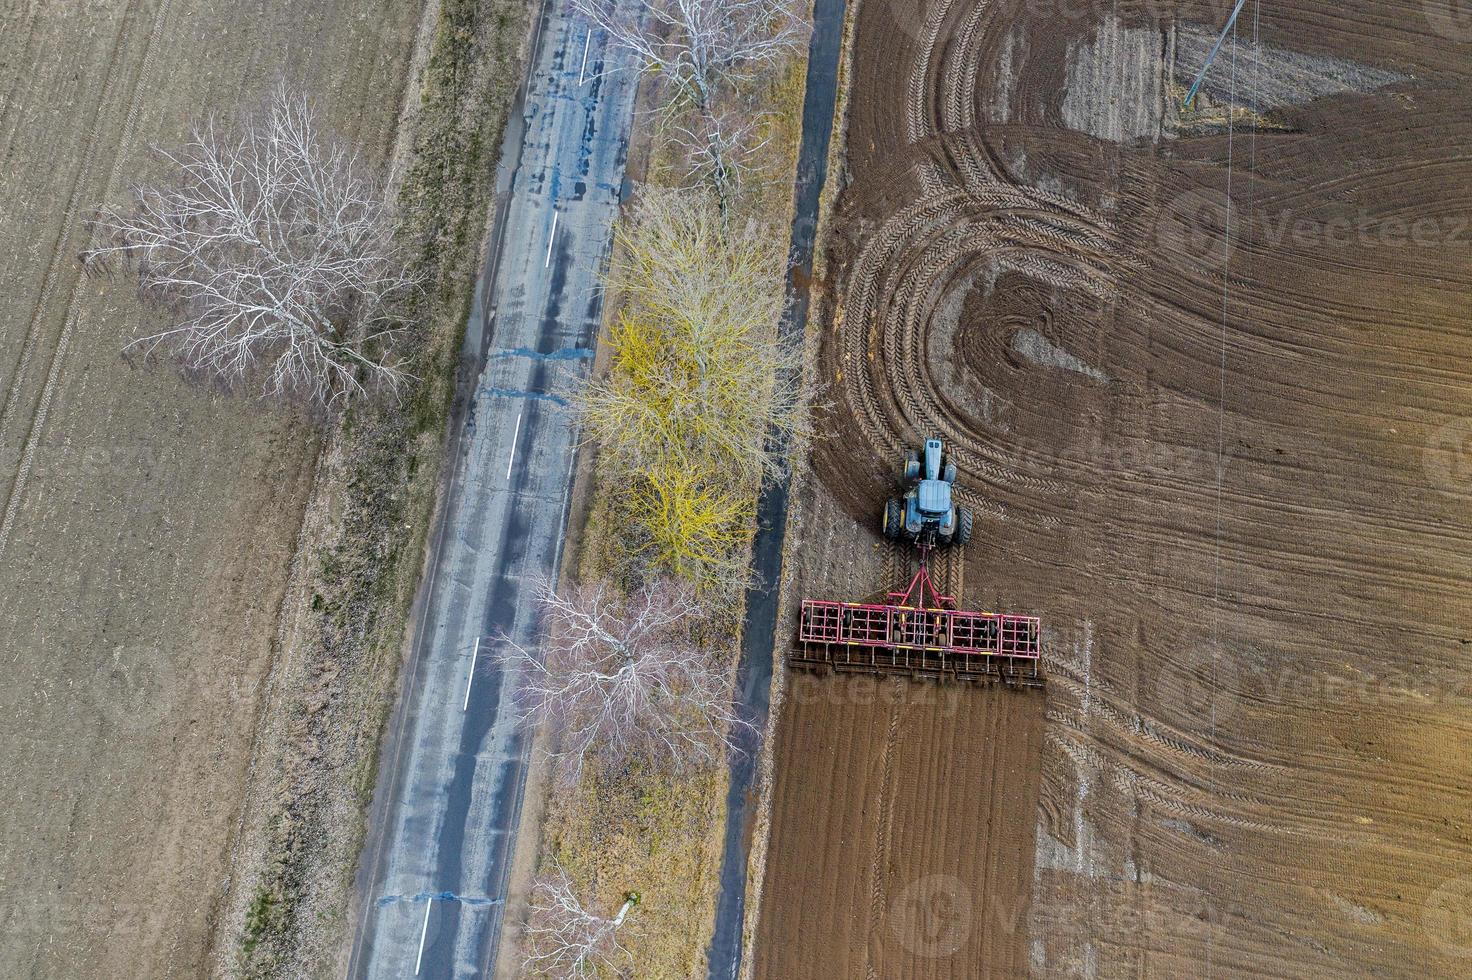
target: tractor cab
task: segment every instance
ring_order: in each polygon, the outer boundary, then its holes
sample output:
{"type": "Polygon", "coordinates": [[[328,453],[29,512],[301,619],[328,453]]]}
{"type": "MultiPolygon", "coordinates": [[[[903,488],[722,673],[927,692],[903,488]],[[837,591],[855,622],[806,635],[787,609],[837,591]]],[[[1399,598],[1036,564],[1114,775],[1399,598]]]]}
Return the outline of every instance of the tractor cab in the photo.
{"type": "Polygon", "coordinates": [[[956,465],[946,457],[941,439],[928,439],[920,451],[908,450],[902,473],[906,487],[903,497],[889,499],[883,518],[883,530],[886,537],[935,544],[966,544],[972,529],[972,515],[970,509],[954,506],[952,488],[957,476],[956,465]]]}
{"type": "MultiPolygon", "coordinates": [[[[918,483],[911,505],[916,510],[918,519],[943,520],[951,513],[951,483],[942,478],[941,459],[943,446],[939,440],[927,440],[923,452],[923,477],[918,483]]],[[[953,466],[949,475],[953,481],[955,474],[953,466]]]]}

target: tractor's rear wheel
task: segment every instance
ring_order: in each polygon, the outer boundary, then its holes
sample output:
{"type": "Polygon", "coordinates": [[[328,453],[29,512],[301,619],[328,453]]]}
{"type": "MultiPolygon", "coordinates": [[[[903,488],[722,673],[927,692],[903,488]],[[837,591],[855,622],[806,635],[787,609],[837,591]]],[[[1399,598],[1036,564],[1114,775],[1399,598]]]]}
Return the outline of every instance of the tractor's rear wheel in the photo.
{"type": "Polygon", "coordinates": [[[970,508],[964,507],[958,507],[957,526],[953,536],[953,543],[957,545],[966,545],[970,540],[973,528],[973,514],[970,508]]]}
{"type": "Polygon", "coordinates": [[[903,528],[903,513],[900,500],[891,497],[887,502],[884,510],[882,528],[884,536],[891,540],[897,540],[901,535],[903,528]]]}

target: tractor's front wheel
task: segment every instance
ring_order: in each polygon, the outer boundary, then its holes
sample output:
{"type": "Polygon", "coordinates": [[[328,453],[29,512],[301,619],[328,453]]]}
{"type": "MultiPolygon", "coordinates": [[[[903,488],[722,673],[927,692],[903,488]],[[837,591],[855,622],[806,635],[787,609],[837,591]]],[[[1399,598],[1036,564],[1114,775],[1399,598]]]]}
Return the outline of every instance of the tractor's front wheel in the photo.
{"type": "Polygon", "coordinates": [[[898,540],[903,530],[903,512],[900,500],[892,498],[887,501],[882,520],[882,528],[884,536],[890,540],[898,540]]]}
{"type": "Polygon", "coordinates": [[[907,484],[919,478],[921,470],[920,457],[918,451],[912,449],[907,451],[903,471],[903,481],[907,484]]]}
{"type": "Polygon", "coordinates": [[[973,513],[969,507],[959,507],[957,514],[957,526],[953,536],[953,543],[957,545],[966,545],[970,540],[973,528],[973,513]]]}

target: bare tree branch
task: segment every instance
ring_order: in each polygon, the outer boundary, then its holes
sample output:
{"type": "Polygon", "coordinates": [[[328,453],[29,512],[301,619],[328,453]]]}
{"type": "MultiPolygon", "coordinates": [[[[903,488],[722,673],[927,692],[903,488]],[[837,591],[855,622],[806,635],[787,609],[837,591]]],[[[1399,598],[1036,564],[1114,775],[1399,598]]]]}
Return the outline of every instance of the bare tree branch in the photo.
{"type": "Polygon", "coordinates": [[[770,136],[757,141],[756,132],[763,119],[761,115],[753,117],[731,110],[699,113],[691,126],[673,126],[673,140],[684,152],[688,161],[687,177],[697,181],[708,182],[717,198],[719,210],[723,217],[729,215],[735,195],[741,184],[753,170],[752,161],[758,152],[770,142],[770,136]]]}
{"type": "Polygon", "coordinates": [[[658,580],[628,598],[615,595],[603,584],[577,587],[561,595],[544,582],[537,592],[546,616],[542,659],[509,639],[501,662],[520,671],[517,699],[523,718],[550,719],[561,729],[561,756],[570,763],[569,774],[575,778],[590,756],[616,765],[635,755],[679,769],[692,762],[712,763],[719,759],[721,749],[732,744],[732,731],[742,724],[732,704],[733,684],[731,665],[701,646],[692,634],[704,614],[690,587],[658,580]]]}
{"type": "Polygon", "coordinates": [[[180,150],[152,149],[173,173],[161,184],[135,187],[130,207],[101,209],[89,223],[95,244],[81,255],[89,270],[106,270],[118,261],[136,271],[140,296],[172,311],[178,318],[174,326],[126,345],[149,356],[165,350],[190,369],[233,385],[258,379],[264,396],[296,395],[328,407],[375,384],[396,390],[407,378],[394,352],[403,329],[390,312],[395,301],[419,286],[395,245],[385,195],[356,153],[322,133],[309,101],[281,87],[263,112],[245,117],[231,129],[211,119],[198,126],[180,150]]]}
{"type": "Polygon", "coordinates": [[[673,84],[675,100],[688,100],[703,113],[710,111],[717,88],[739,83],[767,65],[776,64],[801,43],[803,27],[791,0],[573,0],[573,7],[618,44],[636,53],[643,71],[659,73],[673,84]]]}
{"type": "Polygon", "coordinates": [[[632,967],[631,953],[618,942],[617,934],[631,908],[639,902],[638,893],[626,893],[621,907],[613,917],[606,918],[591,912],[578,896],[574,884],[564,869],[554,863],[551,869],[537,878],[534,884],[526,929],[523,968],[528,975],[562,978],[591,978],[611,974],[619,976],[628,974],[632,967]]]}

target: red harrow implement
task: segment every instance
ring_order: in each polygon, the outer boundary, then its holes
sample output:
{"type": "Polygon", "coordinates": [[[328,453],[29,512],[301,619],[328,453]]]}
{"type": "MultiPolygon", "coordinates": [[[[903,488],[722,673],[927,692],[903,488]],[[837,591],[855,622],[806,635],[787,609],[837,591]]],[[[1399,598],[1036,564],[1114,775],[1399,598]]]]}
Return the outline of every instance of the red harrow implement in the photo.
{"type": "Polygon", "coordinates": [[[904,592],[888,592],[888,604],[803,600],[797,647],[789,657],[789,665],[812,670],[907,675],[914,679],[935,678],[947,680],[982,681],[998,680],[1029,687],[1042,687],[1040,625],[1037,617],[964,611],[958,611],[956,597],[941,595],[928,572],[929,544],[919,544],[920,566],[904,592]]]}
{"type": "Polygon", "coordinates": [[[797,647],[788,658],[789,665],[825,672],[829,670],[975,681],[1000,680],[1025,686],[1042,686],[1040,624],[1036,617],[960,611],[955,597],[941,595],[929,573],[928,560],[935,547],[963,547],[972,536],[973,518],[970,510],[955,503],[952,492],[958,473],[940,438],[928,439],[921,449],[907,451],[901,470],[903,494],[887,500],[880,525],[884,536],[892,541],[913,541],[919,554],[919,568],[904,592],[889,592],[885,604],[803,600],[797,647]]]}

